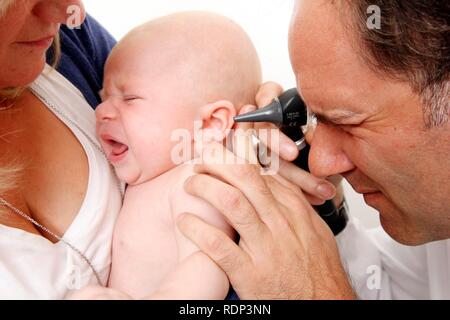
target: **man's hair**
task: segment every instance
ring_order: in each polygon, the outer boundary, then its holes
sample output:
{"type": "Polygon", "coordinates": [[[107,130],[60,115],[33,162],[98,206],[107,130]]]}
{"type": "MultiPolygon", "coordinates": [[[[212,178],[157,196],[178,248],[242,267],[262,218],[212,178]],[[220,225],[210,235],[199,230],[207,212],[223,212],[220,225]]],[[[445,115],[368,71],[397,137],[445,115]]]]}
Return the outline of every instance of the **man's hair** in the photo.
{"type": "Polygon", "coordinates": [[[347,0],[345,8],[349,8],[353,16],[351,26],[355,26],[359,36],[357,40],[363,49],[365,61],[376,70],[392,78],[409,82],[415,91],[419,93],[423,103],[425,125],[429,128],[440,126],[448,122],[450,111],[450,0],[347,0]],[[375,5],[381,9],[380,28],[369,28],[367,21],[372,14],[368,11],[369,7],[375,5]]]}

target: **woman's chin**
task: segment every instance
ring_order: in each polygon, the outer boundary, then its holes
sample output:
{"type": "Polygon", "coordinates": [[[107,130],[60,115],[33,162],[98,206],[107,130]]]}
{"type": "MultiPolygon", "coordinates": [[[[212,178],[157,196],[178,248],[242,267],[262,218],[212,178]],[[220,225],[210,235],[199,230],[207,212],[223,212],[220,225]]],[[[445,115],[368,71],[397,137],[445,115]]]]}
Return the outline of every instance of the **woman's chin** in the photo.
{"type": "Polygon", "coordinates": [[[34,63],[32,68],[30,68],[26,75],[27,77],[27,83],[24,85],[28,85],[35,81],[40,75],[43,71],[45,67],[46,63],[46,58],[44,55],[39,62],[34,63]]]}
{"type": "Polygon", "coordinates": [[[14,73],[10,76],[6,75],[2,75],[2,79],[0,81],[0,88],[22,88],[27,86],[34,82],[40,75],[44,71],[46,61],[44,57],[41,61],[26,65],[28,67],[26,69],[16,68],[14,73]]]}

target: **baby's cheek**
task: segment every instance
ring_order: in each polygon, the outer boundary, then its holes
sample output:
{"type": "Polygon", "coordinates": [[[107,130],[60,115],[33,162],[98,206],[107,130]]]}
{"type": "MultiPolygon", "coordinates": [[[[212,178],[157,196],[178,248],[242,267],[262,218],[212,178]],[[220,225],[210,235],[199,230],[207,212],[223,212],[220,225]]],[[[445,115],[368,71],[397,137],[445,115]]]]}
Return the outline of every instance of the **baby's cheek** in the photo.
{"type": "MultiPolygon", "coordinates": [[[[179,157],[173,154],[179,153],[179,149],[184,150],[185,148],[189,149],[189,142],[191,138],[188,130],[182,129],[173,129],[173,123],[156,123],[153,121],[135,137],[132,148],[138,162],[142,169],[144,177],[151,178],[158,176],[180,164],[179,157]]],[[[171,121],[167,119],[166,121],[171,121]]]]}
{"type": "Polygon", "coordinates": [[[145,148],[140,148],[139,152],[137,155],[137,161],[143,172],[143,176],[145,176],[149,178],[153,178],[159,175],[173,167],[171,159],[171,142],[162,139],[156,142],[158,143],[146,144],[145,148]]]}

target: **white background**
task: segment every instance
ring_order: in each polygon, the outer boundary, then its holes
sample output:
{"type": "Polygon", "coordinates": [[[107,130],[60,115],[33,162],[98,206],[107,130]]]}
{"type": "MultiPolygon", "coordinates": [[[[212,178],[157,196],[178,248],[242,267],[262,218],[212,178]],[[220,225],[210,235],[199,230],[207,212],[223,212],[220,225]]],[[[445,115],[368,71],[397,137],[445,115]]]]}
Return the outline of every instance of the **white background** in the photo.
{"type": "MultiPolygon", "coordinates": [[[[178,11],[191,10],[205,10],[225,15],[239,23],[248,33],[252,39],[258,51],[263,67],[265,81],[275,81],[281,84],[285,88],[295,87],[295,78],[290,66],[288,50],[288,31],[294,0],[124,0],[84,0],[87,11],[92,15],[118,40],[135,26],[154,18],[178,11]]],[[[358,216],[366,227],[373,227],[379,225],[377,212],[366,205],[361,196],[355,193],[348,184],[345,184],[345,191],[352,215],[358,216]]]]}

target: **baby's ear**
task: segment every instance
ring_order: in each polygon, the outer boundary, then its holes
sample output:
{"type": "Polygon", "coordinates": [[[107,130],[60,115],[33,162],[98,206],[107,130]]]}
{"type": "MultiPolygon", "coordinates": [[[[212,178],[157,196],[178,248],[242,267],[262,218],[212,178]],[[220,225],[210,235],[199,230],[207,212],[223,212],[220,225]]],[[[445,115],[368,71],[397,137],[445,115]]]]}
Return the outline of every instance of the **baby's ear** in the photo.
{"type": "Polygon", "coordinates": [[[234,125],[234,118],[237,114],[235,106],[231,102],[224,100],[220,101],[203,106],[200,110],[200,116],[202,123],[202,129],[204,132],[207,131],[211,134],[213,139],[217,141],[223,141],[227,136],[229,131],[234,125]]]}

